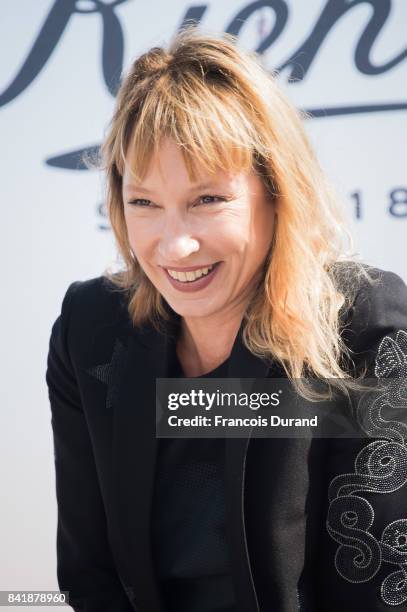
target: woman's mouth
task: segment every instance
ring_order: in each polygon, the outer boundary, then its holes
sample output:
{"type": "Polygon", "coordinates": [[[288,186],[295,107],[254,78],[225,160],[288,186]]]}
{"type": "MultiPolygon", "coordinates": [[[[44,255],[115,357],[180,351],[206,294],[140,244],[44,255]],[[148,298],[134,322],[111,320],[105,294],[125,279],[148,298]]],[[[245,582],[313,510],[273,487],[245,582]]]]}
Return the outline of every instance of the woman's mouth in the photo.
{"type": "Polygon", "coordinates": [[[172,286],[179,290],[188,292],[195,291],[202,289],[209,285],[217,273],[219,266],[222,262],[217,262],[208,267],[189,272],[178,272],[170,270],[170,271],[164,268],[165,273],[172,286]]]}

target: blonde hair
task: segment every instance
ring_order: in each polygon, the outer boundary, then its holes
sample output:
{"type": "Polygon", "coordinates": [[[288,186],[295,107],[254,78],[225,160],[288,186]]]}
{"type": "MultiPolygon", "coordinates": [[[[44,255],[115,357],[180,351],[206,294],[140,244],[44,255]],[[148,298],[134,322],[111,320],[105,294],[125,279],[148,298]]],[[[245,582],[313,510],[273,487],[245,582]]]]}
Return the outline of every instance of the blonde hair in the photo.
{"type": "Polygon", "coordinates": [[[347,385],[357,384],[342,361],[345,356],[351,361],[350,352],[340,336],[340,313],[352,302],[351,289],[356,287],[355,278],[363,276],[372,281],[365,269],[349,252],[353,247],[352,239],[341,212],[341,205],[323,173],[307,138],[302,121],[307,115],[293,107],[276,82],[276,74],[265,71],[255,53],[238,49],[236,38],[229,34],[207,34],[193,26],[180,31],[166,48],[154,47],[136,59],[124,79],[118,93],[114,113],[101,149],[102,164],[107,180],[107,210],[118,248],[125,265],[124,269],[113,274],[108,269],[104,273],[116,287],[128,292],[128,310],[135,327],[149,321],[157,327],[169,317],[163,298],[145,274],[131,251],[126,227],[122,197],[122,180],[127,150],[131,147],[134,158],[134,174],[141,180],[163,137],[169,136],[179,145],[191,180],[196,180],[196,167],[204,168],[210,172],[256,170],[277,204],[274,236],[264,266],[263,277],[244,316],[243,342],[252,353],[266,360],[273,359],[280,363],[300,394],[307,398],[317,397],[303,379],[308,375],[325,379],[345,391],[347,385]],[[342,262],[340,288],[336,271],[338,262],[342,262]],[[353,278],[346,288],[342,281],[353,278]]]}

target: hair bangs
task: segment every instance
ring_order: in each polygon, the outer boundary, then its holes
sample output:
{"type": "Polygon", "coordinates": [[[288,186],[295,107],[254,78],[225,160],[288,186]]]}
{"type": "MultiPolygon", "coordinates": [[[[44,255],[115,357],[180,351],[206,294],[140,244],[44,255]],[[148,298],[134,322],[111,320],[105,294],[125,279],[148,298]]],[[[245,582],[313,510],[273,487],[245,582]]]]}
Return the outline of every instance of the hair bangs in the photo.
{"type": "Polygon", "coordinates": [[[236,107],[236,100],[219,91],[211,91],[198,80],[192,84],[185,82],[175,85],[150,90],[144,101],[142,110],[138,118],[128,125],[121,135],[120,146],[116,163],[121,176],[128,159],[132,159],[131,173],[137,182],[141,182],[145,176],[152,157],[159,151],[160,144],[164,138],[170,138],[180,147],[190,180],[195,182],[203,170],[210,174],[214,174],[220,170],[233,173],[249,171],[253,166],[256,149],[255,134],[249,118],[245,116],[242,107],[236,107]]]}

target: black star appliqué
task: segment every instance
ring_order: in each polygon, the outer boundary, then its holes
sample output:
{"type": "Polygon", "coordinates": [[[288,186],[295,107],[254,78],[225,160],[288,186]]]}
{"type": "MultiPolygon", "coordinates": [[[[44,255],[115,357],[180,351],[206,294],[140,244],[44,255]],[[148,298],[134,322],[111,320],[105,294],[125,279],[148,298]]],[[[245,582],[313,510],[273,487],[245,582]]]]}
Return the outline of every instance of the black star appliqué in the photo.
{"type": "Polygon", "coordinates": [[[107,385],[106,408],[111,409],[113,405],[113,400],[117,392],[119,381],[119,373],[122,367],[123,361],[127,351],[127,347],[118,339],[116,338],[112,354],[111,361],[107,363],[94,366],[88,369],[87,372],[101,382],[107,385]]]}

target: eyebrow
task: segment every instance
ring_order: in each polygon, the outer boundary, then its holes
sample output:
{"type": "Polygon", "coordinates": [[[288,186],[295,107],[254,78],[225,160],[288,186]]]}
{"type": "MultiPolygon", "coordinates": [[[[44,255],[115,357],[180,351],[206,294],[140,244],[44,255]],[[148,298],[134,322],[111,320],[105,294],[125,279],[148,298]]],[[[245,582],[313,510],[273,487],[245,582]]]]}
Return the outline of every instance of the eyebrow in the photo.
{"type": "MultiPolygon", "coordinates": [[[[190,192],[199,190],[203,189],[207,189],[216,187],[219,188],[219,185],[217,185],[213,182],[203,182],[192,186],[189,190],[190,192]]],[[[155,192],[144,187],[130,184],[132,185],[125,185],[124,190],[129,192],[136,191],[148,194],[152,194],[155,192]]]]}

